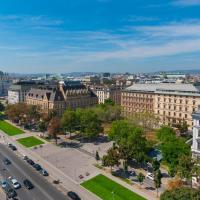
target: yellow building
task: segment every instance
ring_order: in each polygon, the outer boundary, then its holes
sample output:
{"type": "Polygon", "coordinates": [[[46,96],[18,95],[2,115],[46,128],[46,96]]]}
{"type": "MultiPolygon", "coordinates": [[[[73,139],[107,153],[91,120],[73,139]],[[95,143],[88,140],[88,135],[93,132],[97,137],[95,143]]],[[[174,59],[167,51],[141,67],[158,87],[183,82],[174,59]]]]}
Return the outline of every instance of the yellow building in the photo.
{"type": "Polygon", "coordinates": [[[60,87],[52,89],[38,88],[36,89],[32,88],[28,93],[26,96],[26,103],[30,105],[36,105],[40,107],[41,111],[48,114],[50,111],[54,110],[60,117],[64,112],[67,108],[73,109],[89,107],[97,104],[98,102],[97,96],[91,91],[86,87],[83,85],[66,85],[62,84],[64,85],[60,85],[60,87]]]}
{"type": "Polygon", "coordinates": [[[122,91],[121,104],[123,111],[124,116],[130,116],[137,112],[142,112],[146,111],[155,113],[159,118],[161,124],[165,124],[174,125],[184,120],[185,120],[191,129],[193,124],[192,117],[192,113],[197,109],[200,104],[200,86],[195,86],[191,84],[176,84],[162,83],[160,84],[135,84],[129,87],[122,91]]]}

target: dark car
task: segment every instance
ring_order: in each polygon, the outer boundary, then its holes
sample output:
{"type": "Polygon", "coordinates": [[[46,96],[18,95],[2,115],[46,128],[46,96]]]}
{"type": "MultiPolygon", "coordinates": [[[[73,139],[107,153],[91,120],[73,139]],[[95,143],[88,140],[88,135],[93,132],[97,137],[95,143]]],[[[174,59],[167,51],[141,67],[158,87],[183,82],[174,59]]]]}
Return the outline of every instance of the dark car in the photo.
{"type": "Polygon", "coordinates": [[[6,193],[8,198],[13,198],[17,196],[17,194],[15,190],[10,187],[12,186],[8,185],[6,185],[8,186],[4,189],[6,193]]]}
{"type": "Polygon", "coordinates": [[[70,191],[67,193],[68,197],[69,197],[73,200],[81,200],[81,199],[75,192],[71,191],[70,191]]]}
{"type": "Polygon", "coordinates": [[[5,158],[4,158],[3,162],[6,166],[7,165],[11,164],[11,161],[9,159],[5,158]]]}
{"type": "Polygon", "coordinates": [[[34,168],[38,171],[39,171],[43,168],[38,164],[34,164],[33,167],[34,168]]]}
{"type": "Polygon", "coordinates": [[[35,163],[33,160],[29,159],[25,160],[28,161],[26,162],[33,166],[35,163]]]}
{"type": "Polygon", "coordinates": [[[34,188],[34,185],[30,182],[32,181],[30,181],[27,179],[26,178],[23,182],[24,186],[29,190],[34,188]]]}
{"type": "Polygon", "coordinates": [[[17,150],[16,146],[12,145],[14,144],[10,144],[8,145],[11,150],[16,151],[17,150]]]}
{"type": "Polygon", "coordinates": [[[45,169],[41,169],[40,172],[43,176],[49,176],[49,174],[45,169]]]}

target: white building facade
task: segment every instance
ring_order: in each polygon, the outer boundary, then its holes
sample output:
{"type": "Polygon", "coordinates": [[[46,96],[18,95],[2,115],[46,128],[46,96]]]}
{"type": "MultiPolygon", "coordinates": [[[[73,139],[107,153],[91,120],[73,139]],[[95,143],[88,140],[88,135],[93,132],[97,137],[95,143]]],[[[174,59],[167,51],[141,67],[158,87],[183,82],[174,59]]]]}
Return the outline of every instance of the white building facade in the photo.
{"type": "MultiPolygon", "coordinates": [[[[193,116],[193,140],[191,149],[192,151],[192,157],[196,159],[196,158],[200,158],[200,106],[198,106],[198,110],[195,112],[194,112],[192,116],[193,116]]],[[[193,183],[200,184],[200,176],[199,178],[193,177],[193,183]]]]}

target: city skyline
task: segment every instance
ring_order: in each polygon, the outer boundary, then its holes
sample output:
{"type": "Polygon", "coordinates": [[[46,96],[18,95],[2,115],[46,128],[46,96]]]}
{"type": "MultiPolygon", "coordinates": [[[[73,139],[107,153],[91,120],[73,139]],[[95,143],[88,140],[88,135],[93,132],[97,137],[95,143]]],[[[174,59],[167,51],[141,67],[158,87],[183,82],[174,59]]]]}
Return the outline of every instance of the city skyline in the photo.
{"type": "Polygon", "coordinates": [[[20,1],[16,0],[9,0],[1,3],[0,12],[0,69],[7,72],[28,73],[62,73],[74,71],[89,71],[100,72],[104,71],[117,72],[144,72],[172,70],[199,69],[200,43],[200,0],[173,0],[163,2],[156,0],[150,2],[146,0],[134,1],[128,0],[124,1],[116,0],[89,0],[63,1],[65,0],[51,1],[43,0],[42,2],[37,0],[32,0],[28,3],[24,0],[20,1]]]}

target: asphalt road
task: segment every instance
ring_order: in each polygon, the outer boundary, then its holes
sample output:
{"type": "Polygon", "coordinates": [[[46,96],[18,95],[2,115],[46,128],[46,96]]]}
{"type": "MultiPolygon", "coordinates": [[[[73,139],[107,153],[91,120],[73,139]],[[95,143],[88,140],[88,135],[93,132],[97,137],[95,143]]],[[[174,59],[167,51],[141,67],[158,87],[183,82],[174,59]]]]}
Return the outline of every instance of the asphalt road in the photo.
{"type": "Polygon", "coordinates": [[[70,199],[65,196],[52,185],[42,176],[24,161],[17,157],[14,152],[13,152],[4,145],[0,143],[0,172],[4,177],[8,177],[11,176],[15,178],[22,184],[23,180],[27,178],[28,179],[32,182],[35,187],[31,190],[27,190],[27,189],[23,187],[20,189],[16,190],[19,199],[22,200],[65,200],[70,199]],[[13,163],[10,165],[5,165],[2,161],[4,157],[6,157],[13,163]],[[5,169],[7,170],[2,170],[5,169]]]}

